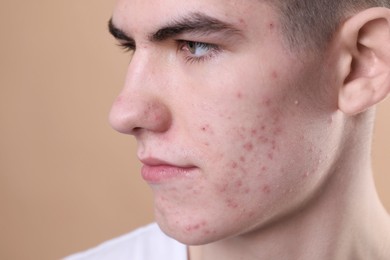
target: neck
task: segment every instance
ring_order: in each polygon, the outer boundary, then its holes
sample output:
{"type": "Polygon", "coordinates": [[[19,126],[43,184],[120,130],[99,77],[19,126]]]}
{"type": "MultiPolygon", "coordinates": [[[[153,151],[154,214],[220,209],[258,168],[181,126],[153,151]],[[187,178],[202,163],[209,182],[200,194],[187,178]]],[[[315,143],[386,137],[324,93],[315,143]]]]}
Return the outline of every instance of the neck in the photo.
{"type": "Polygon", "coordinates": [[[195,248],[190,247],[191,260],[226,259],[256,260],[261,259],[298,259],[303,260],[320,259],[352,259],[357,260],[362,259],[390,259],[390,220],[377,195],[370,167],[370,160],[355,160],[359,158],[369,158],[369,156],[362,156],[362,150],[355,152],[351,149],[348,155],[340,158],[337,163],[339,167],[331,173],[329,178],[318,196],[294,213],[265,228],[259,229],[249,234],[238,236],[195,248]]]}

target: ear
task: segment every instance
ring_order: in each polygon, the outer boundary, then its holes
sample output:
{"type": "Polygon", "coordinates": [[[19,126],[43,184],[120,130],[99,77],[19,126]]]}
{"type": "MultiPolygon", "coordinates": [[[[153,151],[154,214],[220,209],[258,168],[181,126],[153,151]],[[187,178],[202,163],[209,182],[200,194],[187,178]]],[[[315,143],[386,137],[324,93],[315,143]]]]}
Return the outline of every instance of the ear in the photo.
{"type": "Polygon", "coordinates": [[[342,86],[339,90],[339,97],[338,104],[341,111],[350,115],[355,115],[366,110],[384,99],[390,93],[390,9],[384,8],[372,8],[361,12],[348,19],[342,26],[339,32],[338,42],[342,52],[340,56],[341,62],[340,76],[343,82],[342,86]]]}

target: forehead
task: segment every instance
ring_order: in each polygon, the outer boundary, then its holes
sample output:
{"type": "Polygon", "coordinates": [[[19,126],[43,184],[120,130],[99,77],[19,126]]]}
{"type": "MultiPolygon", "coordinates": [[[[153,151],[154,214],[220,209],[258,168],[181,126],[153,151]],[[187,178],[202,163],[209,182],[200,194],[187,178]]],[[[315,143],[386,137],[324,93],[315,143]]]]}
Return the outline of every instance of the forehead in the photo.
{"type": "Polygon", "coordinates": [[[118,0],[115,7],[113,15],[113,22],[119,27],[134,33],[141,31],[158,29],[158,27],[192,13],[201,13],[219,20],[224,21],[237,26],[244,30],[248,24],[263,22],[277,18],[271,7],[263,1],[257,0],[188,0],[184,1],[174,0],[118,0]]]}

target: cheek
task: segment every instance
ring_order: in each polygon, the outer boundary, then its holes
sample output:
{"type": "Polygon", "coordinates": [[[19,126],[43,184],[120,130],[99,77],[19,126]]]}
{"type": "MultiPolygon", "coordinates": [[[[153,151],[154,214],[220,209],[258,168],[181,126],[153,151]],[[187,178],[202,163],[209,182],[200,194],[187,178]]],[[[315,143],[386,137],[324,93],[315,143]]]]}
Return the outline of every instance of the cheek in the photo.
{"type": "MultiPolygon", "coordinates": [[[[213,120],[216,122],[224,122],[220,131],[212,124],[206,123],[201,125],[199,129],[201,133],[202,143],[208,148],[201,152],[205,158],[204,163],[205,185],[211,185],[209,190],[213,192],[212,196],[225,210],[230,210],[234,211],[241,216],[245,212],[250,215],[254,214],[250,208],[248,211],[247,206],[257,198],[259,202],[265,198],[270,197],[275,190],[272,180],[274,171],[280,172],[279,166],[277,161],[281,151],[282,142],[281,140],[284,129],[280,119],[281,115],[271,109],[271,102],[268,98],[260,102],[260,109],[256,110],[264,113],[255,114],[250,118],[242,121],[239,114],[229,113],[220,113],[220,120],[213,120]]],[[[239,100],[243,98],[243,93],[239,92],[236,96],[239,100]]]]}

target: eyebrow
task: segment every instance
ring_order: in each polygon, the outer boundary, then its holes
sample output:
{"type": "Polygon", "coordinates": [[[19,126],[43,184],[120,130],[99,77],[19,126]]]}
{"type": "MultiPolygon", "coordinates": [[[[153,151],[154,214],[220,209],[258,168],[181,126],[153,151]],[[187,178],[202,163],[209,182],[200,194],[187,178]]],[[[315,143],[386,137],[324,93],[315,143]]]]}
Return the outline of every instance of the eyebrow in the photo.
{"type": "Polygon", "coordinates": [[[189,33],[197,33],[206,35],[214,33],[223,33],[229,35],[238,35],[243,32],[231,24],[230,24],[209,16],[205,14],[196,12],[180,18],[169,23],[165,26],[149,36],[150,41],[163,41],[167,39],[175,37],[182,34],[189,33]]]}
{"type": "MultiPolygon", "coordinates": [[[[154,32],[149,35],[148,39],[153,42],[159,42],[164,41],[168,39],[173,38],[186,33],[196,33],[204,35],[208,35],[214,33],[222,33],[228,36],[239,35],[243,35],[242,31],[231,24],[217,19],[209,16],[203,13],[195,12],[177,19],[170,22],[166,25],[154,32]]],[[[128,35],[122,30],[115,26],[111,18],[109,21],[109,31],[116,39],[125,41],[133,43],[134,39],[128,35]]]]}
{"type": "Polygon", "coordinates": [[[122,40],[128,42],[133,42],[135,41],[122,30],[118,28],[118,27],[114,25],[112,18],[111,18],[108,23],[108,27],[109,31],[115,39],[122,40]]]}

